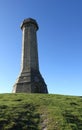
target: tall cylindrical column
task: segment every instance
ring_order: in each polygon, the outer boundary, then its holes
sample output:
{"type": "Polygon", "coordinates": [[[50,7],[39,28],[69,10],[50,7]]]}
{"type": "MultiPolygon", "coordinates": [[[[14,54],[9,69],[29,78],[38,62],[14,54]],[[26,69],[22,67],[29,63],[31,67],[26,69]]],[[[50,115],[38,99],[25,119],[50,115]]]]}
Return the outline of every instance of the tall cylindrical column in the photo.
{"type": "Polygon", "coordinates": [[[24,20],[21,26],[22,32],[22,55],[21,68],[21,72],[19,76],[16,81],[15,85],[13,87],[13,93],[24,93],[22,92],[27,93],[25,92],[30,93],[48,93],[47,86],[41,74],[40,73],[39,69],[38,54],[37,41],[37,37],[36,33],[38,29],[38,25],[36,21],[37,20],[31,19],[33,18],[29,18],[24,20]]]}
{"type": "Polygon", "coordinates": [[[22,32],[22,60],[21,67],[21,71],[26,72],[31,71],[31,69],[38,70],[39,70],[38,57],[37,44],[37,40],[36,31],[38,30],[38,26],[35,20],[30,18],[25,20],[24,20],[21,26],[22,32]]]}

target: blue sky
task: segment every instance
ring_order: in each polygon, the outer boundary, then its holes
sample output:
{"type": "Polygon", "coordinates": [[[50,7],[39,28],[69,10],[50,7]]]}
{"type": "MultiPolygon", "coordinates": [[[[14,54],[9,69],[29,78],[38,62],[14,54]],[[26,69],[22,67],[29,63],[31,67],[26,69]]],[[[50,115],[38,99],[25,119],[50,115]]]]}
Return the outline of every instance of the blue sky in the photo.
{"type": "Polygon", "coordinates": [[[45,80],[46,83],[48,87],[49,93],[55,94],[76,95],[82,95],[82,0],[0,0],[0,93],[9,93],[12,91],[12,87],[14,84],[20,72],[21,57],[22,37],[22,32],[20,28],[20,25],[23,20],[24,19],[30,17],[36,19],[39,25],[39,29],[37,33],[39,57],[39,61],[40,71],[45,80]]]}

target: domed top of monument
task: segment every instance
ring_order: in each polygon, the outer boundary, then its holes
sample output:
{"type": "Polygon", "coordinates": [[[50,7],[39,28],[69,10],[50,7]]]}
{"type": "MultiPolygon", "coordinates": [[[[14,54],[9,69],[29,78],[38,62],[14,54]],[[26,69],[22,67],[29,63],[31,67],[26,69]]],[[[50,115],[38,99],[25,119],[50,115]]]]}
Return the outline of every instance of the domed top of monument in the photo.
{"type": "Polygon", "coordinates": [[[21,29],[22,29],[24,25],[34,24],[35,25],[37,30],[39,29],[37,28],[39,28],[37,23],[35,19],[31,18],[26,18],[28,19],[24,19],[21,25],[21,29]]]}

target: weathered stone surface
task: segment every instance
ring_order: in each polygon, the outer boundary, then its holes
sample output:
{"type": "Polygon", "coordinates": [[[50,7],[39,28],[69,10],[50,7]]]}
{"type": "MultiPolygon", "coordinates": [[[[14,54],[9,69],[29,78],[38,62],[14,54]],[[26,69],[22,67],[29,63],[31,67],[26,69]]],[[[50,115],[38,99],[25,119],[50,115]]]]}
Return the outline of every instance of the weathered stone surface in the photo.
{"type": "Polygon", "coordinates": [[[35,20],[31,18],[27,19],[25,19],[22,24],[21,27],[23,33],[22,44],[22,55],[21,68],[21,72],[14,86],[13,87],[13,93],[20,93],[24,92],[31,93],[48,93],[47,87],[44,80],[41,75],[39,70],[38,55],[37,41],[37,37],[36,32],[38,29],[39,28],[37,23],[36,20],[35,20]]]}

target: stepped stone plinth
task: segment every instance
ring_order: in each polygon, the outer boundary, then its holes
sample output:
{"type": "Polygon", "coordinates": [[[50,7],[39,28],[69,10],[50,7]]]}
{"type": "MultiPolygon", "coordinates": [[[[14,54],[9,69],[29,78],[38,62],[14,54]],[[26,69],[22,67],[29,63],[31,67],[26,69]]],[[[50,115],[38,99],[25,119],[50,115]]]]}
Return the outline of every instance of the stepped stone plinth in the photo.
{"type": "Polygon", "coordinates": [[[39,70],[38,54],[37,39],[37,35],[36,33],[39,28],[37,23],[36,20],[35,20],[31,18],[27,18],[29,19],[25,19],[21,25],[22,33],[22,55],[21,68],[21,72],[17,80],[16,81],[15,85],[13,87],[13,91],[11,92],[16,93],[24,93],[22,92],[27,93],[48,93],[47,86],[39,70]]]}

